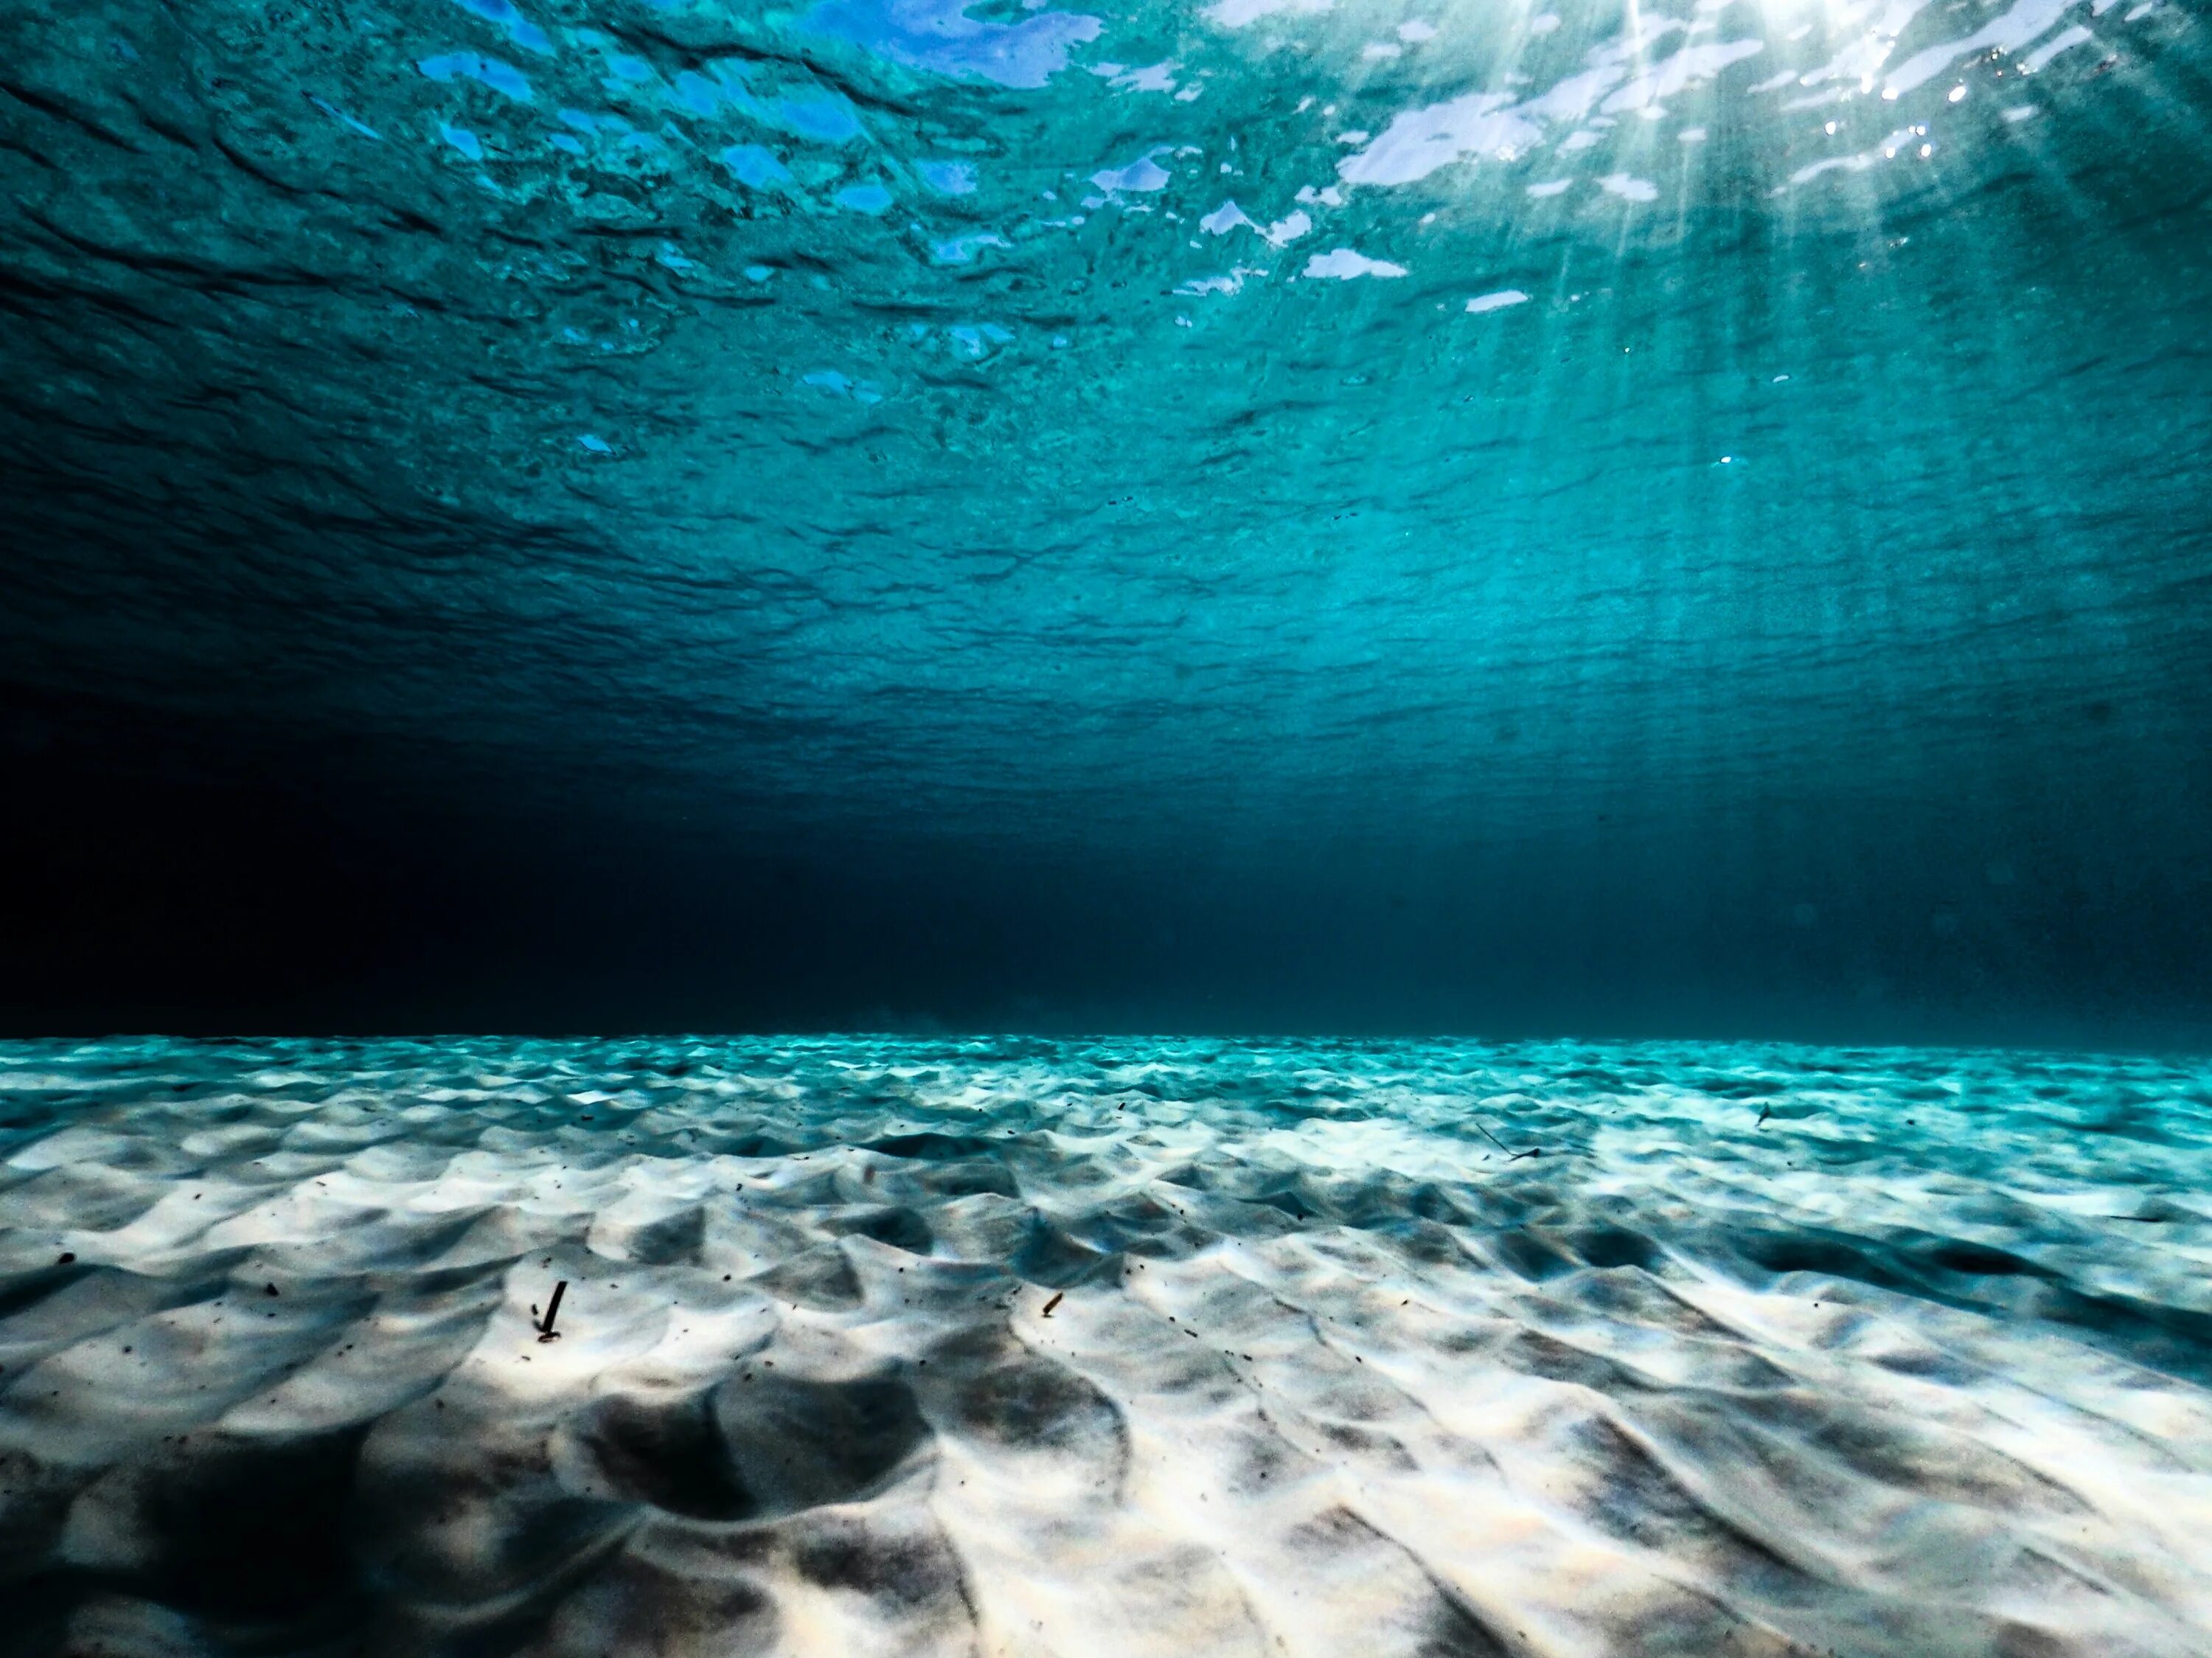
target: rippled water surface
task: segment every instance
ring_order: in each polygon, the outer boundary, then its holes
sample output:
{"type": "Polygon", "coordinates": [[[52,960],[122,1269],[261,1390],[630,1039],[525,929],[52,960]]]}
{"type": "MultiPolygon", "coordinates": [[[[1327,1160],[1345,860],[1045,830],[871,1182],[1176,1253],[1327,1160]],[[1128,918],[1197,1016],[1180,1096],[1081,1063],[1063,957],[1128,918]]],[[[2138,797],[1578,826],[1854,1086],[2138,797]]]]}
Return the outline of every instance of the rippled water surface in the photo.
{"type": "Polygon", "coordinates": [[[281,7],[10,6],[0,168],[8,372],[0,418],[21,479],[7,637],[23,678],[281,735],[488,766],[506,793],[615,780],[749,843],[828,821],[1019,844],[1273,856],[1389,822],[1401,847],[1524,846],[1634,813],[1688,837],[1714,795],[1881,813],[1948,788],[2022,813],[2051,766],[2101,801],[2123,771],[2157,820],[2203,796],[2208,262],[2205,46],[2199,8],[2172,0],[1782,0],[1672,4],[1232,0],[1115,9],[877,0],[754,8],[711,0],[339,0],[281,7]]]}
{"type": "Polygon", "coordinates": [[[2212,1646],[2212,1072],[2199,1064],[2015,1053],[1653,1045],[859,1039],[14,1044],[0,1054],[0,1644],[16,1652],[1413,1654],[2194,1654],[2212,1646]],[[555,1341],[534,1328],[563,1280],[555,1341]]]}
{"type": "MultiPolygon", "coordinates": [[[[2206,1028],[2212,979],[2212,41],[2190,0],[16,0],[0,29],[0,1028],[1108,1027],[1969,1033],[2114,1045],[2206,1028]]],[[[842,1038],[482,1039],[0,1045],[0,1658],[685,1658],[694,1654],[2171,1655],[2212,1652],[2212,1070],[2198,1061],[2018,1051],[1561,1042],[842,1038]]]]}
{"type": "Polygon", "coordinates": [[[380,1012],[325,993],[308,1025],[842,1027],[891,1014],[993,1025],[1767,1031],[2126,1044],[2204,1027],[2212,966],[2212,216],[2205,20],[2190,0],[17,0],[0,21],[0,751],[27,768],[24,868],[85,867],[25,882],[14,1000],[106,1009],[71,1028],[165,1027],[221,951],[228,1029],[294,1021],[294,982],[351,984],[340,960],[367,936],[380,1012]],[[473,986],[560,979],[486,1008],[473,986]]]}

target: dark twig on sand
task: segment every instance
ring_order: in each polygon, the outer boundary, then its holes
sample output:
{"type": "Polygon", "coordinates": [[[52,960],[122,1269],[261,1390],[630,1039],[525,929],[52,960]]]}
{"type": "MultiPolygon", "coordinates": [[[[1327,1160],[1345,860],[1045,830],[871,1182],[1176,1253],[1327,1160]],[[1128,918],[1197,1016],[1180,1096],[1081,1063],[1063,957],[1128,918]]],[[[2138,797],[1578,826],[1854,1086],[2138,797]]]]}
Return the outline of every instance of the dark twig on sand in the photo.
{"type": "Polygon", "coordinates": [[[554,1324],[562,1303],[568,1281],[557,1281],[543,1320],[534,1326],[539,1331],[538,1339],[541,1344],[558,1339],[560,1335],[554,1328],[554,1324]]]}
{"type": "Polygon", "coordinates": [[[1480,1132],[1502,1151],[1507,1154],[1509,1162],[1523,1159],[1540,1156],[1540,1149],[1530,1149],[1515,1151],[1497,1137],[1480,1119],[1474,1117],[1470,1112],[1468,1120],[1472,1121],[1480,1132]]]}
{"type": "Polygon", "coordinates": [[[1055,1292],[1045,1304],[1042,1309],[1042,1316],[1049,1318],[1054,1310],[1064,1298],[1064,1292],[1055,1292]]]}

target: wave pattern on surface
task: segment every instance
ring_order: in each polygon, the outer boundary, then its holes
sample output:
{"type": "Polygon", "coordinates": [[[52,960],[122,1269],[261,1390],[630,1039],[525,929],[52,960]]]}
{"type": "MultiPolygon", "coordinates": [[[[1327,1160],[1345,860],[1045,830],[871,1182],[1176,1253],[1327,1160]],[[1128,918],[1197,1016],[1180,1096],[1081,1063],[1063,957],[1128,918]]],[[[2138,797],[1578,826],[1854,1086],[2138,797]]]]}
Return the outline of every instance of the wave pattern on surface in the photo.
{"type": "Polygon", "coordinates": [[[41,697],[102,698],[414,778],[430,756],[529,799],[648,789],[726,837],[921,815],[963,837],[1079,845],[1103,822],[1127,845],[1231,824],[1250,850],[1392,821],[1413,845],[1591,823],[1619,788],[1803,799],[1847,763],[1870,793],[1959,790],[2032,735],[2021,795],[2130,741],[2130,777],[2203,779],[2206,255],[2207,46],[2191,6],[1847,0],[1823,8],[1169,6],[987,21],[945,1],[836,0],[782,10],[720,4],[204,3],[194,15],[34,2],[0,15],[0,437],[21,473],[0,558],[0,653],[41,697]]]}
{"type": "Polygon", "coordinates": [[[2154,1060],[1713,1045],[844,1040],[15,1045],[0,1052],[0,1551],[7,1652],[1483,1654],[2172,1654],[2212,1650],[2212,1204],[2205,1199],[2212,1074],[2154,1060]],[[532,1313],[566,1279],[558,1342],[536,1340],[532,1313]]]}

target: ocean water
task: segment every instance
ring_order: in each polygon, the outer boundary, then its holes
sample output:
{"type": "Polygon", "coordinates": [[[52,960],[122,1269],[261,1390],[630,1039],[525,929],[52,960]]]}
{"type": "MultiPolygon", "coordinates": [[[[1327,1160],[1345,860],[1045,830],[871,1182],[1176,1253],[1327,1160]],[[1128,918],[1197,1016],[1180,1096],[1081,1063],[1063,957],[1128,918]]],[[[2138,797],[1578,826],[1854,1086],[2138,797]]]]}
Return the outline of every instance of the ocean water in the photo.
{"type": "Polygon", "coordinates": [[[15,891],[17,1029],[879,1027],[1526,1029],[2199,1045],[2212,1025],[2212,679],[2209,54],[2201,7],[2178,0],[1140,1],[1112,9],[923,0],[350,0],[17,4],[0,16],[0,435],[11,471],[0,570],[1,730],[37,811],[7,828],[57,880],[15,891]]]}
{"type": "Polygon", "coordinates": [[[2203,1064],[2075,1055],[1673,1044],[1012,1039],[18,1042],[0,1053],[0,1643],[9,1653],[2185,1655],[2212,1649],[2212,1071],[2203,1064]]]}
{"type": "Polygon", "coordinates": [[[0,1658],[2183,1658],[2212,1650],[2212,37],[2201,0],[7,0],[0,58],[0,1658]]]}

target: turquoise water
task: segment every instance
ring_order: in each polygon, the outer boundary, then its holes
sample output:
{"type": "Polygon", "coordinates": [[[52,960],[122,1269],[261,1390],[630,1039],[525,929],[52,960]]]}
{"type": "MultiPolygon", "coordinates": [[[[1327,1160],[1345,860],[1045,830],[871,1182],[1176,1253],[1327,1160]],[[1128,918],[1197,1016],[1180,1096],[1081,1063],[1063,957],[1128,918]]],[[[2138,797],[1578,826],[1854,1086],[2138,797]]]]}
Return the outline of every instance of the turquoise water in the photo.
{"type": "Polygon", "coordinates": [[[0,1658],[706,1658],[709,1655],[2181,1658],[2212,1650],[2212,51],[2194,0],[816,0],[781,9],[708,0],[15,0],[0,24],[0,1658]]]}
{"type": "MultiPolygon", "coordinates": [[[[343,931],[444,932],[441,960],[550,921],[574,976],[659,930],[564,1003],[583,1024],[850,1023],[875,1013],[993,1022],[1839,1030],[2082,1039],[2202,1030],[2208,966],[2208,699],[2206,55],[2200,12],[2182,3],[1339,4],[959,7],[933,0],[516,5],[363,3],[9,9],[1,434],[17,470],[2,607],[19,756],[213,789],[243,899],[177,923],[221,937],[276,866],[340,843],[277,910],[349,905],[343,931]],[[654,1017],[725,969],[738,985],[654,1017]]],[[[404,1006],[421,965],[376,943],[386,1022],[528,1024],[553,993],[456,1016],[468,987],[539,970],[558,948],[513,945],[404,1006]]],[[[270,920],[229,970],[264,1023],[286,986],[258,961],[332,953],[270,920]]],[[[160,938],[125,917],[80,972],[91,1004],[160,938]]],[[[88,818],[211,821],[205,800],[142,792],[88,818]]],[[[83,887],[173,856],[152,835],[119,845],[83,887]]],[[[307,1019],[346,1023],[343,986],[307,1019]]]]}

